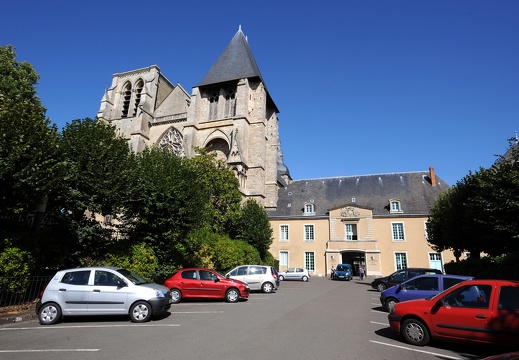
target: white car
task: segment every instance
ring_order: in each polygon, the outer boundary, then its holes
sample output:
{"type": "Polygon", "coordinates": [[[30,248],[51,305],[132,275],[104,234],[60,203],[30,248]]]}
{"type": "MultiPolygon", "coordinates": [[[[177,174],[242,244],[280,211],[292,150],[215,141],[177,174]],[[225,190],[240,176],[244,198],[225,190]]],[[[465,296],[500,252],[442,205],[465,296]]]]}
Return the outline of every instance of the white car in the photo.
{"type": "Polygon", "coordinates": [[[243,265],[234,268],[225,275],[228,278],[240,280],[247,283],[251,290],[260,290],[265,293],[270,293],[278,288],[280,280],[276,269],[270,266],[262,265],[243,265]]]}
{"type": "Polygon", "coordinates": [[[121,268],[111,267],[87,267],[58,271],[46,287],[41,299],[37,302],[36,311],[41,325],[49,325],[54,324],[61,320],[63,316],[98,315],[123,315],[128,314],[132,322],[144,322],[150,320],[153,315],[164,313],[170,309],[172,301],[170,290],[161,285],[147,282],[139,276],[121,268]]]}
{"type": "Polygon", "coordinates": [[[279,271],[279,276],[280,280],[299,280],[305,282],[309,281],[310,277],[310,275],[307,269],[303,268],[295,267],[291,267],[293,268],[288,268],[287,270],[280,272],[279,271]]]}

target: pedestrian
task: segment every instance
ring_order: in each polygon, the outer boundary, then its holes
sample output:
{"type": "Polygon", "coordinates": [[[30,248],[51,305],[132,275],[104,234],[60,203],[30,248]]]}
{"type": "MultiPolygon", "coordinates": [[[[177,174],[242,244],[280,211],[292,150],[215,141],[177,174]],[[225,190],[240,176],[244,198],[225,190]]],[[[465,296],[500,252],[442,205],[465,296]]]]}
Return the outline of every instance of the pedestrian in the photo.
{"type": "Polygon", "coordinates": [[[331,279],[333,280],[334,278],[335,273],[335,269],[332,264],[330,278],[331,279]]]}
{"type": "Polygon", "coordinates": [[[364,270],[362,266],[359,266],[359,270],[358,268],[359,273],[359,277],[361,281],[363,280],[364,276],[364,270]]]}

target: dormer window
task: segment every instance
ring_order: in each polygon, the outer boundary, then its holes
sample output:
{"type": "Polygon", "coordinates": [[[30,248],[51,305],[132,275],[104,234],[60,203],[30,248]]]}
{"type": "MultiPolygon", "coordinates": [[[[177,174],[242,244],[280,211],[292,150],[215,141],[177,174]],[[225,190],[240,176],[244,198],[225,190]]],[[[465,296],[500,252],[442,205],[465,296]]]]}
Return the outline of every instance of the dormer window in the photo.
{"type": "Polygon", "coordinates": [[[315,214],[314,205],[310,203],[306,204],[305,203],[304,210],[304,214],[307,215],[313,215],[315,214]]]}
{"type": "Polygon", "coordinates": [[[391,200],[390,201],[390,212],[393,213],[402,213],[401,204],[399,200],[393,199],[391,200]]]}

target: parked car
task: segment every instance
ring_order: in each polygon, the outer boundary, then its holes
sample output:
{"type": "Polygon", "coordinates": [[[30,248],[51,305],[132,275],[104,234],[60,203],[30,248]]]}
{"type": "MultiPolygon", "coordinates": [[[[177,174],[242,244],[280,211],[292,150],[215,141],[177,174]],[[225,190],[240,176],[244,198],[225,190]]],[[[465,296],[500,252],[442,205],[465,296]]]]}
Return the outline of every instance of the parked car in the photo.
{"type": "Polygon", "coordinates": [[[223,299],[228,302],[232,303],[236,302],[240,299],[247,299],[250,292],[250,288],[248,284],[239,280],[229,279],[215,271],[209,269],[199,268],[186,268],[177,270],[174,274],[165,281],[164,286],[171,290],[172,303],[178,303],[184,298],[210,298],[223,299]]]}
{"type": "Polygon", "coordinates": [[[37,303],[36,310],[41,325],[50,325],[59,321],[65,316],[88,315],[120,315],[129,314],[131,321],[136,322],[144,322],[150,320],[152,316],[166,312],[170,309],[172,301],[171,294],[167,288],[161,285],[148,282],[139,276],[125,269],[114,267],[89,267],[64,270],[58,271],[46,287],[41,298],[37,303]]]}
{"type": "Polygon", "coordinates": [[[332,280],[345,280],[349,281],[352,280],[353,275],[352,266],[349,264],[338,264],[332,276],[332,280]]]}
{"type": "Polygon", "coordinates": [[[431,339],[446,340],[460,340],[516,347],[519,339],[519,281],[495,280],[466,280],[429,299],[407,301],[395,304],[388,316],[390,328],[400,334],[410,344],[421,346],[426,345],[431,339]]]}
{"type": "Polygon", "coordinates": [[[372,288],[377,290],[381,292],[388,288],[399,284],[407,280],[420,275],[429,274],[440,274],[443,272],[441,270],[429,268],[408,268],[399,270],[388,276],[374,279],[371,284],[372,288]]]}
{"type": "Polygon", "coordinates": [[[224,276],[228,278],[240,280],[249,284],[251,290],[260,290],[265,293],[270,293],[278,288],[280,282],[277,270],[273,266],[259,265],[243,265],[234,268],[224,276]]]}
{"type": "Polygon", "coordinates": [[[279,277],[281,281],[286,280],[299,280],[305,282],[309,281],[310,277],[311,277],[307,269],[303,268],[295,267],[291,267],[284,271],[279,272],[279,277]]]}
{"type": "Polygon", "coordinates": [[[424,299],[435,295],[463,281],[474,279],[470,276],[431,274],[418,276],[385,290],[381,292],[380,301],[381,303],[388,311],[398,302],[415,299],[424,299]]]}
{"type": "Polygon", "coordinates": [[[496,355],[489,356],[484,358],[483,360],[519,360],[519,351],[517,352],[513,351],[515,352],[512,352],[496,355]]]}

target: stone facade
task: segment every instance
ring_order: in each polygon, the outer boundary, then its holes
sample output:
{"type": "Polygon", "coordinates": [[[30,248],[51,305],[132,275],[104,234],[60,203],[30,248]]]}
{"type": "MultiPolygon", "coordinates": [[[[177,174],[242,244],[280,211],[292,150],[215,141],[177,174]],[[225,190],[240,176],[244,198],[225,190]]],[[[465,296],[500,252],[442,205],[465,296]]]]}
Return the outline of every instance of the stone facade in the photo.
{"type": "Polygon", "coordinates": [[[113,75],[112,86],[105,91],[97,117],[116,126],[120,134],[126,138],[134,151],[141,151],[147,147],[158,146],[165,148],[181,156],[195,156],[195,148],[204,148],[217,153],[217,157],[226,161],[239,179],[240,190],[245,198],[254,198],[267,209],[276,209],[278,189],[291,179],[285,165],[277,163],[283,159],[278,130],[278,111],[268,92],[243,33],[240,29],[200,84],[192,89],[191,95],[180,85],[174,85],[164,76],[157,65],[113,75]],[[238,54],[236,58],[229,60],[227,53],[238,54]]]}

